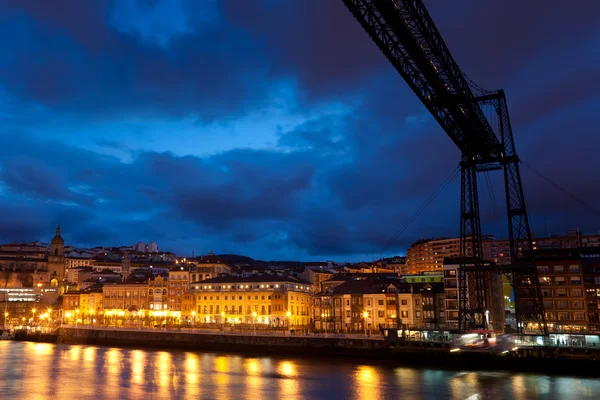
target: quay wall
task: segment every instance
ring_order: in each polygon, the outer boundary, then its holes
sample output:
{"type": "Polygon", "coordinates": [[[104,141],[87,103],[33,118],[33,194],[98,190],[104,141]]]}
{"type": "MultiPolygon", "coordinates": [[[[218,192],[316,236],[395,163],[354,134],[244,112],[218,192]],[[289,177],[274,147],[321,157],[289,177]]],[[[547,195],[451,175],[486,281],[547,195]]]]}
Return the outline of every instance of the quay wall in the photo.
{"type": "Polygon", "coordinates": [[[213,333],[167,332],[162,331],[104,330],[73,328],[60,328],[58,332],[57,343],[107,345],[192,349],[200,350],[263,353],[293,352],[302,353],[352,355],[359,353],[383,353],[387,347],[383,340],[375,340],[356,338],[347,338],[304,336],[246,335],[222,333],[218,332],[213,333]]]}
{"type": "Polygon", "coordinates": [[[506,353],[464,351],[451,353],[448,346],[433,345],[424,343],[409,343],[390,347],[385,341],[362,338],[347,338],[304,336],[287,336],[247,335],[220,333],[203,333],[92,329],[72,328],[59,328],[56,343],[170,349],[223,353],[235,353],[255,356],[329,358],[344,358],[353,362],[385,364],[392,366],[406,366],[467,371],[488,370],[496,370],[582,376],[597,376],[600,365],[600,351],[565,349],[520,349],[506,353]]]}

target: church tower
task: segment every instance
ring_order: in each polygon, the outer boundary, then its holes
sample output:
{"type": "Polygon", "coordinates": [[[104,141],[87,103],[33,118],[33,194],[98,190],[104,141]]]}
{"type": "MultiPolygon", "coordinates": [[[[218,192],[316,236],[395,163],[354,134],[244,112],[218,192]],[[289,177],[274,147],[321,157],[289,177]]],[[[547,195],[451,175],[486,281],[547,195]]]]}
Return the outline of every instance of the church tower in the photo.
{"type": "Polygon", "coordinates": [[[60,225],[57,225],[56,234],[53,238],[50,245],[50,253],[48,259],[48,270],[50,274],[50,286],[59,286],[62,282],[65,276],[65,269],[64,246],[64,240],[61,236],[60,225]]]}

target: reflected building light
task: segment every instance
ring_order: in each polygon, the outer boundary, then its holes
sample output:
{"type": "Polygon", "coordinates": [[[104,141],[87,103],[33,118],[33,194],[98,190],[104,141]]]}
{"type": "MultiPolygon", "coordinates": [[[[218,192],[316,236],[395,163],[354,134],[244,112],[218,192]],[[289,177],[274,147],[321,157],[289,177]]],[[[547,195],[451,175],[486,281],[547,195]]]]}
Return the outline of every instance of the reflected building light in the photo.
{"type": "Polygon", "coordinates": [[[199,357],[193,353],[186,353],[184,364],[185,370],[185,398],[201,398],[201,388],[199,375],[200,363],[199,357]]]}
{"type": "Polygon", "coordinates": [[[256,398],[260,396],[261,390],[264,380],[261,374],[262,372],[262,367],[260,362],[256,359],[247,359],[245,363],[246,378],[245,376],[247,398],[250,399],[256,398]]]}
{"type": "Polygon", "coordinates": [[[77,345],[72,345],[69,352],[70,356],[70,359],[74,361],[78,361],[80,357],[81,353],[81,346],[77,345]]]}
{"type": "Polygon", "coordinates": [[[231,398],[229,391],[230,391],[230,377],[229,373],[230,369],[229,361],[229,357],[219,356],[214,359],[214,364],[212,368],[215,372],[213,374],[212,372],[214,385],[216,388],[213,398],[220,399],[227,399],[231,398]]]}
{"type": "Polygon", "coordinates": [[[284,361],[279,364],[279,367],[277,371],[279,374],[289,378],[290,377],[295,377],[297,374],[296,367],[293,362],[285,361],[284,361]]]}
{"type": "Polygon", "coordinates": [[[527,391],[525,379],[523,375],[519,374],[512,377],[511,382],[512,391],[513,399],[518,400],[525,400],[527,397],[527,391]]]}
{"type": "Polygon", "coordinates": [[[220,356],[215,358],[215,370],[219,372],[229,372],[229,361],[228,357],[220,356]]]}
{"type": "Polygon", "coordinates": [[[146,352],[139,350],[133,350],[132,353],[132,370],[131,379],[133,384],[139,384],[139,385],[143,384],[145,380],[144,377],[144,370],[146,362],[146,352]]]}
{"type": "Polygon", "coordinates": [[[157,378],[159,389],[159,398],[169,398],[169,393],[172,369],[172,363],[171,354],[167,352],[161,352],[156,355],[155,360],[154,366],[156,373],[154,374],[158,374],[158,380],[157,378]]]}
{"type": "Polygon", "coordinates": [[[107,365],[106,384],[105,383],[107,397],[114,398],[121,398],[119,375],[121,368],[122,361],[122,357],[121,350],[115,348],[111,348],[105,353],[105,357],[107,365]]]}
{"type": "Polygon", "coordinates": [[[262,369],[260,363],[257,359],[247,359],[245,363],[245,369],[248,375],[256,375],[260,374],[262,369]]]}
{"type": "Polygon", "coordinates": [[[298,374],[296,365],[292,362],[288,361],[284,361],[279,364],[277,370],[278,374],[284,379],[278,379],[278,384],[280,392],[281,393],[279,397],[286,400],[293,399],[301,399],[300,393],[300,382],[298,379],[298,374]]]}
{"type": "Polygon", "coordinates": [[[96,354],[97,348],[93,347],[86,347],[84,351],[84,360],[87,362],[91,363],[95,362],[96,358],[96,354]]]}
{"type": "Polygon", "coordinates": [[[382,398],[380,378],[379,374],[380,372],[373,367],[369,366],[359,366],[354,373],[354,378],[356,390],[356,398],[362,400],[376,400],[382,398]]]}

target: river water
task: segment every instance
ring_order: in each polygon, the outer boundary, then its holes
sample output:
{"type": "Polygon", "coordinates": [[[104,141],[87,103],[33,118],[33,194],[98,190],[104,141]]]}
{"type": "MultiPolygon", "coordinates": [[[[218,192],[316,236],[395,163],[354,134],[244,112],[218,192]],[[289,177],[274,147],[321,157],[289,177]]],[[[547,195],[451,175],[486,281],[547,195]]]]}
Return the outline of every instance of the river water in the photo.
{"type": "Polygon", "coordinates": [[[244,399],[256,400],[279,399],[358,399],[365,400],[396,399],[495,399],[600,399],[600,380],[568,377],[500,372],[478,372],[375,366],[357,362],[290,358],[252,357],[194,352],[141,350],[105,347],[0,341],[0,399],[73,399],[244,399]]]}

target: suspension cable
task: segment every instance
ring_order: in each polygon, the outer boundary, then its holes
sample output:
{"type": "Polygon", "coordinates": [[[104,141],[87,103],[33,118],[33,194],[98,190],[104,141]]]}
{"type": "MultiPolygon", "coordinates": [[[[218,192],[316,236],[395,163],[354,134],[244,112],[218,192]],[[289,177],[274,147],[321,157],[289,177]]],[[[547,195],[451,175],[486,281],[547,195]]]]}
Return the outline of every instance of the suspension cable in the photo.
{"type": "Polygon", "coordinates": [[[561,186],[544,175],[539,171],[528,164],[521,160],[521,164],[522,164],[533,172],[538,176],[557,189],[586,208],[587,208],[600,216],[600,210],[599,210],[576,196],[571,192],[561,186]]]}
{"type": "Polygon", "coordinates": [[[460,166],[458,166],[442,183],[436,190],[415,212],[401,227],[386,243],[373,259],[373,262],[379,259],[391,244],[407,229],[410,225],[427,207],[447,186],[454,178],[460,170],[460,166]]]}

